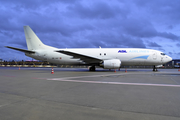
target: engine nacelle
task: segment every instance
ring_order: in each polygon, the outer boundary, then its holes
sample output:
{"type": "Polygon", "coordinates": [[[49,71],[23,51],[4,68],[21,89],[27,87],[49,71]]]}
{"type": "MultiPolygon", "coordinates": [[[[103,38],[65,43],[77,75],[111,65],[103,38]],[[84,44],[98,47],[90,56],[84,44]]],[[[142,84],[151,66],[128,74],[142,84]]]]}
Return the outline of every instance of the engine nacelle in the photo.
{"type": "Polygon", "coordinates": [[[157,68],[163,67],[163,65],[156,65],[157,68]]]}
{"type": "Polygon", "coordinates": [[[121,61],[118,59],[112,59],[110,60],[104,60],[102,64],[100,66],[104,68],[105,69],[116,69],[120,68],[121,64],[121,61]]]}

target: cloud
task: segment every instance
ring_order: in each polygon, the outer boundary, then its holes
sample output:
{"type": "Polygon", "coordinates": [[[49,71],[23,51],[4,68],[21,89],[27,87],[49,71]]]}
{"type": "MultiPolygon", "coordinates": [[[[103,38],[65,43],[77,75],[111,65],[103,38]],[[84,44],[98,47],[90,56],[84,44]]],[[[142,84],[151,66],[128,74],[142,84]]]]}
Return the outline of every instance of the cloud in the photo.
{"type": "Polygon", "coordinates": [[[148,45],[150,47],[163,47],[158,44],[154,42],[149,42],[148,45]]]}
{"type": "MultiPolygon", "coordinates": [[[[26,44],[25,39],[23,28],[24,25],[29,25],[35,32],[44,43],[56,47],[61,48],[65,47],[72,48],[78,47],[76,48],[86,47],[93,48],[101,46],[105,48],[109,47],[111,48],[116,47],[137,48],[146,48],[153,47],[154,49],[161,50],[170,54],[176,58],[174,51],[172,54],[168,52],[170,48],[175,51],[179,51],[179,34],[180,20],[179,22],[180,14],[179,15],[180,8],[179,1],[177,0],[170,1],[166,0],[150,0],[152,1],[136,0],[137,1],[131,0],[127,1],[123,0],[116,0],[112,1],[106,0],[91,1],[81,0],[50,0],[52,1],[46,0],[41,1],[29,0],[26,1],[22,0],[18,0],[14,1],[10,0],[1,1],[0,10],[0,40],[4,42],[1,45],[1,51],[7,51],[7,49],[2,46],[10,45],[15,47],[26,48],[26,44]]],[[[17,54],[12,54],[13,57],[17,54]]],[[[4,54],[1,56],[6,56],[4,54]]]]}
{"type": "Polygon", "coordinates": [[[75,2],[80,1],[82,0],[50,0],[52,1],[46,0],[25,0],[27,1],[21,0],[17,0],[15,1],[11,0],[8,0],[0,2],[4,5],[10,5],[14,8],[22,7],[28,9],[29,9],[45,6],[50,5],[56,3],[56,4],[60,3],[71,4],[77,3],[75,2]]]}
{"type": "Polygon", "coordinates": [[[171,55],[174,53],[170,52],[168,53],[171,55]]]}
{"type": "Polygon", "coordinates": [[[133,2],[138,6],[136,7],[138,7],[142,10],[144,10],[149,14],[145,16],[147,16],[152,20],[159,23],[160,24],[166,24],[167,26],[171,25],[175,26],[180,23],[180,21],[177,19],[180,19],[180,15],[178,11],[180,11],[179,2],[178,0],[168,1],[170,0],[155,0],[147,1],[141,0],[137,0],[133,2]]]}
{"type": "Polygon", "coordinates": [[[123,28],[123,32],[124,30],[127,34],[131,34],[132,36],[139,37],[147,37],[145,38],[153,37],[157,36],[157,32],[153,25],[147,20],[143,19],[145,20],[141,19],[132,18],[128,19],[125,22],[125,20],[121,22],[123,28]]]}
{"type": "Polygon", "coordinates": [[[176,36],[175,34],[164,32],[160,32],[159,31],[158,36],[170,39],[171,40],[177,40],[175,41],[179,40],[179,36],[176,36]]]}
{"type": "Polygon", "coordinates": [[[86,37],[88,40],[89,38],[89,42],[90,40],[94,46],[98,47],[100,46],[106,48],[114,48],[123,47],[130,48],[128,47],[139,48],[146,48],[145,44],[144,44],[143,40],[131,37],[132,36],[122,34],[116,35],[112,32],[106,33],[104,33],[102,32],[101,34],[97,33],[99,34],[93,33],[95,34],[86,37]]]}
{"type": "Polygon", "coordinates": [[[98,3],[88,4],[89,5],[80,4],[80,3],[72,5],[68,7],[69,11],[73,13],[71,14],[77,15],[82,18],[89,19],[107,19],[116,17],[118,15],[122,15],[126,14],[124,12],[126,11],[121,10],[117,5],[115,6],[109,6],[107,3],[103,2],[96,2],[98,3]]]}
{"type": "Polygon", "coordinates": [[[173,25],[170,25],[166,28],[171,29],[175,28],[174,27],[173,25]]]}
{"type": "Polygon", "coordinates": [[[177,43],[176,46],[180,48],[180,43],[177,43]]]}

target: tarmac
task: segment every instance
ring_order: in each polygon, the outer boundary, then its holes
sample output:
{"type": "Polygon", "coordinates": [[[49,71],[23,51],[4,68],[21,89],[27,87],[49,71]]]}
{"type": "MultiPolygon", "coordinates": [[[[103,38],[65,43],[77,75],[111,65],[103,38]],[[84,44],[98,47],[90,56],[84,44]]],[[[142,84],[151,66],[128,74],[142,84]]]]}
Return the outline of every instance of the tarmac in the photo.
{"type": "Polygon", "coordinates": [[[126,73],[124,68],[115,72],[98,68],[96,72],[89,72],[87,68],[54,68],[54,74],[51,74],[51,68],[23,68],[5,67],[0,67],[0,120],[180,120],[180,72],[176,69],[159,69],[158,72],[153,72],[152,69],[127,69],[126,73]]]}

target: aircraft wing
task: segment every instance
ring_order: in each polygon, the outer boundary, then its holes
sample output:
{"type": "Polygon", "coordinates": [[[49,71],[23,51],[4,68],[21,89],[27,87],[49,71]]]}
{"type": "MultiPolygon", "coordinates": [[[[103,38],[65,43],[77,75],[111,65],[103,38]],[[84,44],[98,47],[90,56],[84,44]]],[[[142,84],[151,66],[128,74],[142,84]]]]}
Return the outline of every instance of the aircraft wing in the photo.
{"type": "Polygon", "coordinates": [[[60,50],[59,51],[55,51],[57,52],[65,54],[70,56],[74,56],[72,57],[75,58],[76,60],[76,58],[81,60],[85,62],[86,63],[99,63],[103,60],[97,58],[85,55],[84,55],[77,53],[72,52],[68,51],[60,50]]]}
{"type": "Polygon", "coordinates": [[[36,53],[34,51],[26,50],[18,48],[7,46],[5,46],[5,47],[16,50],[26,53],[36,53]]]}

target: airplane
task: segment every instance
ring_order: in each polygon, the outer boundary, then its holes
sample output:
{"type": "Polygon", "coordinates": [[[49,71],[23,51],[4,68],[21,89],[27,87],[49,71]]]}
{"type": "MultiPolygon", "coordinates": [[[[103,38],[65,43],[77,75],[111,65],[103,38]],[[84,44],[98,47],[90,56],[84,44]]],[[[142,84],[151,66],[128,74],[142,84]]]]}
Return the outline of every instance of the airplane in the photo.
{"type": "Polygon", "coordinates": [[[37,60],[46,61],[50,62],[51,63],[63,65],[82,65],[91,66],[90,68],[89,66],[89,71],[95,71],[97,66],[101,67],[105,69],[120,69],[121,65],[122,66],[153,66],[153,71],[157,71],[157,68],[168,62],[172,61],[172,58],[160,51],[155,50],[151,49],[131,48],[100,48],[102,47],[96,48],[87,48],[61,49],[49,46],[42,43],[41,41],[29,26],[24,26],[24,29],[27,46],[28,50],[13,47],[7,46],[5,46],[5,47],[23,52],[24,52],[26,56],[28,56],[37,60]]]}

